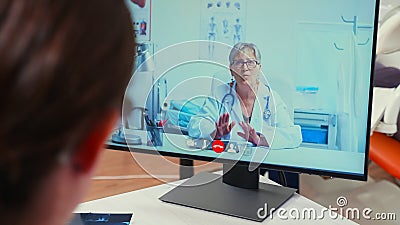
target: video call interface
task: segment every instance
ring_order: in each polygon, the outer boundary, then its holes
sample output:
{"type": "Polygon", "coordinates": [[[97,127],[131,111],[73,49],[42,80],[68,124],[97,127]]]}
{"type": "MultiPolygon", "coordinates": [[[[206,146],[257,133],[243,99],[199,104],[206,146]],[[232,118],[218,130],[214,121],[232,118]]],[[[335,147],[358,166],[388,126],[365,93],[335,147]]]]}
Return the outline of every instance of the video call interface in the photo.
{"type": "MultiPolygon", "coordinates": [[[[199,0],[195,1],[175,0],[151,0],[145,8],[141,9],[127,1],[128,8],[133,11],[141,10],[134,19],[137,43],[152,55],[147,60],[137,61],[137,67],[125,96],[124,107],[146,106],[145,124],[148,136],[147,145],[158,151],[205,157],[209,159],[223,159],[261,164],[307,169],[359,176],[364,174],[366,143],[369,132],[367,125],[375,14],[375,1],[343,0],[336,1],[320,0],[290,0],[276,1],[254,0],[199,0]],[[147,98],[137,97],[141,93],[147,93],[147,98]],[[152,68],[144,67],[151,63],[152,68]]],[[[130,129],[138,129],[133,110],[125,109],[124,119],[130,129]]]]}

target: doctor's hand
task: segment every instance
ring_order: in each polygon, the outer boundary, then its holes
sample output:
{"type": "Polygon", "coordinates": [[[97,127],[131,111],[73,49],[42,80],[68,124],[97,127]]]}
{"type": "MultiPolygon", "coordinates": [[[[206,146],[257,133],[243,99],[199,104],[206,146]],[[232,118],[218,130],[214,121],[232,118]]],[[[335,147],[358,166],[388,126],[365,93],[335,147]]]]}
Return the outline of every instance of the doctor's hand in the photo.
{"type": "Polygon", "coordinates": [[[242,128],[244,132],[237,132],[238,135],[243,138],[247,141],[252,143],[257,146],[264,146],[268,147],[269,145],[265,137],[262,135],[257,134],[257,133],[254,128],[251,127],[249,123],[241,121],[239,124],[242,128]]]}
{"type": "Polygon", "coordinates": [[[235,122],[229,123],[229,114],[227,113],[223,113],[219,118],[218,122],[215,122],[216,130],[214,131],[215,135],[214,134],[214,139],[220,139],[225,135],[229,134],[232,130],[232,128],[235,126],[235,122]]]}

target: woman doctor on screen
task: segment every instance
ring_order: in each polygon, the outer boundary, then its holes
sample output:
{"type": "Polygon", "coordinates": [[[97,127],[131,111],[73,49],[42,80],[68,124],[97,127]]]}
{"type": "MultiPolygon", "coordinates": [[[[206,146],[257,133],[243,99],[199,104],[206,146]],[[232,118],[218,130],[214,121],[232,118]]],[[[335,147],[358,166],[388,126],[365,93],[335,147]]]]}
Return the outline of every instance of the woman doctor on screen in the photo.
{"type": "Polygon", "coordinates": [[[195,138],[218,139],[237,141],[247,141],[252,143],[256,146],[262,146],[274,148],[293,148],[297,147],[302,143],[302,139],[300,127],[294,124],[286,105],[277,93],[272,91],[269,87],[259,82],[261,73],[261,57],[260,52],[254,44],[250,43],[237,43],[231,50],[229,57],[232,80],[229,84],[222,84],[212,91],[214,96],[208,98],[205,102],[199,114],[192,117],[188,125],[189,135],[195,138]]]}

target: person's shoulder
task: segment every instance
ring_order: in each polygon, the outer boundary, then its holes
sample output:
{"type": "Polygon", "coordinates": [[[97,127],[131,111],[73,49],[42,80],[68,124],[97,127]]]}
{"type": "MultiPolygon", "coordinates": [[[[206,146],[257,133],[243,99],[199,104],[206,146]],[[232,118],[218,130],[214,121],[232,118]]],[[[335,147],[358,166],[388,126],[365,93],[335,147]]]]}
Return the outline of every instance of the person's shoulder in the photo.
{"type": "Polygon", "coordinates": [[[269,90],[270,94],[271,96],[272,94],[272,98],[276,105],[280,103],[283,103],[283,100],[279,93],[280,92],[278,92],[275,90],[270,88],[269,90]]]}
{"type": "Polygon", "coordinates": [[[218,91],[219,90],[229,90],[230,86],[230,83],[223,83],[217,86],[218,91]]]}
{"type": "Polygon", "coordinates": [[[281,99],[281,97],[279,93],[280,92],[274,91],[276,90],[271,90],[272,94],[274,97],[275,98],[277,98],[281,99]]]}
{"type": "Polygon", "coordinates": [[[229,83],[224,83],[226,84],[221,84],[219,85],[213,90],[215,98],[216,97],[223,96],[229,92],[230,87],[229,83]]]}
{"type": "Polygon", "coordinates": [[[281,98],[277,91],[276,91],[269,86],[271,85],[263,84],[259,86],[260,90],[259,93],[263,96],[271,96],[271,94],[273,98],[278,97],[276,98],[281,98]]]}

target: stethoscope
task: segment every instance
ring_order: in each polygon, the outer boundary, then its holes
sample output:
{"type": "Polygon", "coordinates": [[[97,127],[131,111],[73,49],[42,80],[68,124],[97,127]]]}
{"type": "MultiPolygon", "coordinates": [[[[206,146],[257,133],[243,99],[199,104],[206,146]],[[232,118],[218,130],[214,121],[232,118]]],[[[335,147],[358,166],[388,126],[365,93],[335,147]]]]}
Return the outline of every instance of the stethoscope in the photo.
{"type": "MultiPolygon", "coordinates": [[[[270,109],[269,108],[270,96],[265,97],[266,99],[266,103],[265,108],[263,112],[263,116],[265,120],[268,120],[271,116],[272,114],[270,109]]],[[[269,86],[267,86],[269,90],[270,90],[269,86]]]]}
{"type": "MultiPolygon", "coordinates": [[[[234,81],[231,81],[229,85],[230,86],[230,90],[229,93],[225,94],[221,101],[224,106],[225,104],[229,106],[229,112],[231,112],[235,101],[233,100],[235,99],[233,93],[232,95],[232,90],[234,85],[234,81]]],[[[267,120],[271,117],[272,113],[270,109],[269,102],[270,104],[270,95],[263,98],[267,99],[266,100],[266,104],[263,113],[263,117],[266,121],[267,120]]],[[[267,87],[270,94],[271,92],[270,88],[267,84],[266,88],[267,87]]],[[[221,114],[221,111],[223,107],[221,107],[219,111],[219,114],[221,114]]]]}
{"type": "MultiPolygon", "coordinates": [[[[234,95],[232,94],[232,90],[234,85],[234,81],[231,81],[229,85],[230,86],[230,90],[229,93],[225,94],[224,97],[223,96],[221,103],[222,101],[223,106],[228,105],[229,105],[229,110],[227,111],[231,112],[234,104],[234,95]]],[[[221,111],[223,107],[220,107],[219,114],[220,115],[221,115],[221,111]]]]}

